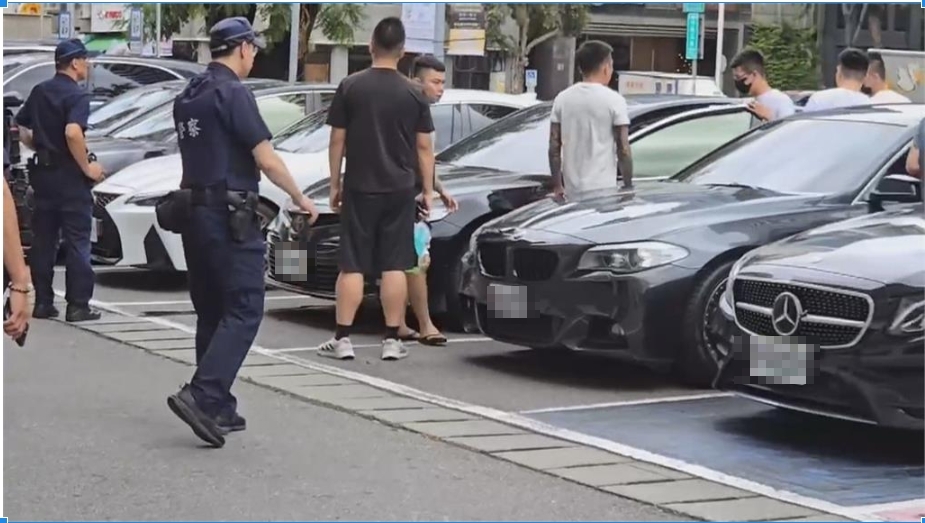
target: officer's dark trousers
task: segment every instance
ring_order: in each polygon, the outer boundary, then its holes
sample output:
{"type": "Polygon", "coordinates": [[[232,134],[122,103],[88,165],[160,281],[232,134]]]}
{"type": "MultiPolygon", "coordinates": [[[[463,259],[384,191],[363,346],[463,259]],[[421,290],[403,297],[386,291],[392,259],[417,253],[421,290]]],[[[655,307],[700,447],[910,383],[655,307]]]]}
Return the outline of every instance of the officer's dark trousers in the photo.
{"type": "Polygon", "coordinates": [[[54,299],[53,287],[54,267],[57,256],[59,232],[64,244],[66,257],[66,300],[69,305],[87,307],[92,296],[94,287],[94,274],[91,264],[91,240],[92,203],[68,203],[62,206],[59,202],[37,200],[32,222],[33,238],[29,258],[31,273],[36,292],[36,304],[51,305],[54,299]]]}
{"type": "Polygon", "coordinates": [[[265,246],[255,223],[252,238],[243,243],[235,243],[230,236],[227,208],[215,208],[194,206],[188,231],[182,235],[191,297],[197,316],[196,349],[197,369],[189,386],[200,408],[210,415],[231,414],[236,410],[236,400],[229,390],[255,338],[263,316],[265,292],[263,275],[265,246]]]}

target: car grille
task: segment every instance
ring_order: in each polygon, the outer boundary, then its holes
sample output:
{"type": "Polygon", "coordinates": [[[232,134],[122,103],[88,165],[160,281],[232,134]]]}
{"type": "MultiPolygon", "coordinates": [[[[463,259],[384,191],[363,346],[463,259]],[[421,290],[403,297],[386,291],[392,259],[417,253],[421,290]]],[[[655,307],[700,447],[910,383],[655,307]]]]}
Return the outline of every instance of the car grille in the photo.
{"type": "Polygon", "coordinates": [[[107,193],[94,193],[94,197],[92,215],[94,219],[100,220],[100,225],[97,232],[97,241],[92,244],[91,249],[91,254],[102,258],[111,259],[122,259],[122,244],[120,235],[117,227],[109,214],[104,207],[122,195],[107,193]]]}
{"type": "MultiPolygon", "coordinates": [[[[334,295],[337,278],[339,274],[338,259],[339,237],[334,236],[314,244],[306,244],[300,241],[301,248],[308,250],[308,256],[307,273],[299,277],[277,274],[276,269],[276,257],[280,239],[277,234],[271,232],[267,238],[267,272],[272,279],[290,284],[311,291],[334,295]]],[[[291,245],[297,242],[287,242],[291,245]]]]}
{"type": "Polygon", "coordinates": [[[558,265],[558,255],[554,252],[546,250],[533,248],[519,248],[514,251],[513,260],[514,275],[520,280],[525,281],[542,281],[550,279],[554,274],[558,265]]]}
{"type": "Polygon", "coordinates": [[[512,261],[513,277],[519,281],[530,282],[546,281],[553,277],[559,265],[559,257],[556,252],[544,249],[528,247],[509,247],[504,243],[485,242],[478,245],[478,257],[481,267],[482,273],[489,277],[502,278],[508,276],[507,254],[510,248],[513,254],[512,261]]]}
{"type": "Polygon", "coordinates": [[[736,307],[736,320],[743,329],[758,335],[775,336],[779,335],[772,322],[772,311],[775,300],[784,292],[792,293],[800,301],[804,314],[794,335],[822,348],[840,348],[852,346],[862,337],[868,326],[872,311],[872,303],[868,297],[848,292],[811,286],[744,278],[735,280],[733,286],[733,297],[736,307]]]}

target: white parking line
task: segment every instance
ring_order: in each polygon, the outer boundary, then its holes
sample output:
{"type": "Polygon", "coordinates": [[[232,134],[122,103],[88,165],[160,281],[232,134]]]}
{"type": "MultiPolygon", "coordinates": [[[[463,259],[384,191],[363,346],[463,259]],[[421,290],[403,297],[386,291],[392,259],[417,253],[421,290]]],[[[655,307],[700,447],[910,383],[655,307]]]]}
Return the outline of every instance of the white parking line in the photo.
{"type": "Polygon", "coordinates": [[[734,394],[722,392],[715,392],[711,393],[705,393],[645,399],[612,402],[570,406],[546,408],[521,411],[519,413],[524,415],[573,411],[586,410],[643,405],[689,401],[734,396],[734,394]]]}
{"type": "MultiPolygon", "coordinates": [[[[92,268],[94,273],[107,273],[130,272],[138,272],[147,271],[144,269],[133,267],[105,266],[93,266],[92,268]]],[[[66,272],[66,267],[62,266],[57,266],[53,268],[55,272],[66,272]]]]}
{"type": "MultiPolygon", "coordinates": [[[[263,349],[270,353],[281,353],[304,352],[318,351],[318,346],[313,346],[311,347],[302,347],[275,349],[263,349]]],[[[466,343],[492,341],[490,338],[454,338],[447,340],[447,343],[466,343]]],[[[353,349],[378,348],[382,347],[380,343],[374,344],[354,344],[353,349]]],[[[413,345],[419,345],[424,346],[418,342],[408,341],[404,344],[413,345]]]]}
{"type": "MultiPolygon", "coordinates": [[[[151,301],[129,302],[106,302],[108,305],[124,307],[141,306],[139,307],[148,306],[182,305],[190,305],[193,303],[189,300],[168,300],[166,301],[151,301]]],[[[266,301],[295,300],[307,300],[312,298],[305,296],[270,296],[265,298],[266,301]]]]}
{"type": "MultiPolygon", "coordinates": [[[[250,351],[309,369],[352,380],[396,394],[444,408],[460,411],[551,437],[615,453],[632,459],[666,467],[697,477],[770,498],[859,521],[882,521],[874,514],[862,513],[856,508],[842,506],[823,500],[772,487],[752,480],[731,475],[709,468],[609,440],[548,424],[518,414],[451,399],[370,375],[279,353],[254,345],[250,351]]],[[[90,304],[99,309],[195,334],[195,328],[162,318],[142,317],[106,303],[92,299],[90,304]]],[[[65,293],[55,291],[60,297],[65,293]]]]}

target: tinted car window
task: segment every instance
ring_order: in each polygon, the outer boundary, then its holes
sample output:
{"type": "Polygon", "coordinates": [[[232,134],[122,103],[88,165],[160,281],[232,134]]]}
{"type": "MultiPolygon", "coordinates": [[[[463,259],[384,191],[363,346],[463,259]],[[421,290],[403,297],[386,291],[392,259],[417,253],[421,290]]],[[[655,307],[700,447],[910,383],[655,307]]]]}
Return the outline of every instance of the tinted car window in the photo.
{"type": "Polygon", "coordinates": [[[783,193],[839,194],[859,190],[888,155],[907,143],[903,138],[907,131],[905,127],[852,121],[800,120],[781,120],[775,124],[761,128],[713,152],[675,177],[676,181],[705,185],[742,184],[783,193]]]}
{"type": "Polygon", "coordinates": [[[109,101],[91,113],[88,121],[90,130],[102,132],[113,129],[117,126],[129,121],[134,117],[138,116],[169,102],[178,94],[180,90],[163,88],[155,89],[138,89],[130,91],[109,101]]]}
{"type": "Polygon", "coordinates": [[[52,78],[56,72],[53,65],[50,63],[41,65],[25,71],[8,82],[4,86],[4,92],[17,92],[23,100],[27,99],[33,88],[39,83],[52,78]]]}
{"type": "Polygon", "coordinates": [[[464,104],[463,109],[466,114],[466,120],[469,124],[469,128],[468,132],[472,133],[490,125],[496,121],[516,111],[516,109],[511,107],[499,105],[487,104],[464,104]]]}
{"type": "Polygon", "coordinates": [[[632,152],[634,167],[634,176],[638,178],[671,176],[718,147],[743,134],[750,128],[752,119],[751,114],[744,110],[737,113],[702,116],[682,121],[655,131],[634,141],[632,145],[632,152]]]}
{"type": "Polygon", "coordinates": [[[266,123],[269,129],[274,135],[280,131],[292,125],[305,116],[306,112],[307,97],[305,93],[294,93],[296,94],[277,95],[260,98],[257,101],[258,108],[266,123]]]}
{"type": "Polygon", "coordinates": [[[142,65],[123,63],[97,63],[93,65],[90,77],[91,83],[91,93],[94,97],[109,98],[117,96],[137,87],[177,79],[175,76],[163,70],[142,65]]]}
{"type": "Polygon", "coordinates": [[[325,151],[329,144],[331,128],[326,124],[327,110],[322,110],[314,113],[303,119],[296,124],[286,129],[274,139],[274,147],[278,150],[295,153],[315,153],[325,151]]]}
{"type": "MultiPolygon", "coordinates": [[[[550,106],[544,105],[525,110],[518,114],[500,121],[493,125],[454,144],[438,155],[437,160],[464,166],[470,166],[519,172],[548,173],[549,169],[545,146],[548,142],[550,106]]],[[[440,131],[438,127],[438,141],[440,136],[440,131]]]]}
{"type": "Polygon", "coordinates": [[[462,123],[463,125],[463,118],[461,108],[458,104],[443,104],[431,106],[431,113],[436,133],[436,138],[435,151],[442,151],[451,144],[462,138],[463,134],[462,123]]]}

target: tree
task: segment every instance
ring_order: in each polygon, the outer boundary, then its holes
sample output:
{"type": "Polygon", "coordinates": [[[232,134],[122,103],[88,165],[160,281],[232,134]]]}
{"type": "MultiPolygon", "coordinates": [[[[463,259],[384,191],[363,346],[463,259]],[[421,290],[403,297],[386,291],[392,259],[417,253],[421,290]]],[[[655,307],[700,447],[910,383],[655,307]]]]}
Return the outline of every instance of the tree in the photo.
{"type": "MultiPolygon", "coordinates": [[[[238,4],[234,3],[214,4],[193,4],[170,3],[161,5],[161,14],[162,36],[178,33],[182,25],[198,18],[204,18],[207,29],[225,17],[244,16],[253,23],[258,15],[267,19],[268,27],[263,33],[269,46],[288,42],[291,10],[290,4],[277,3],[269,4],[238,4]]],[[[362,21],[364,14],[363,4],[308,4],[302,3],[300,7],[299,61],[302,62],[310,50],[309,45],[310,37],[315,26],[319,27],[327,38],[335,42],[345,44],[353,43],[355,27],[362,21]]],[[[153,37],[156,31],[156,4],[134,4],[143,9],[146,35],[153,37]]]]}
{"type": "Polygon", "coordinates": [[[877,48],[882,47],[882,38],[881,25],[884,14],[884,5],[867,3],[859,4],[842,3],[841,6],[845,21],[845,46],[854,46],[861,31],[865,25],[865,21],[871,36],[873,47],[877,48]]]}
{"type": "Polygon", "coordinates": [[[501,48],[513,61],[513,80],[509,92],[520,93],[524,91],[524,72],[527,66],[530,52],[537,46],[550,39],[560,36],[577,36],[587,23],[588,9],[587,4],[487,4],[486,9],[486,17],[487,21],[486,34],[487,45],[501,48]],[[512,18],[517,28],[516,36],[505,34],[503,30],[504,24],[512,18]]]}

